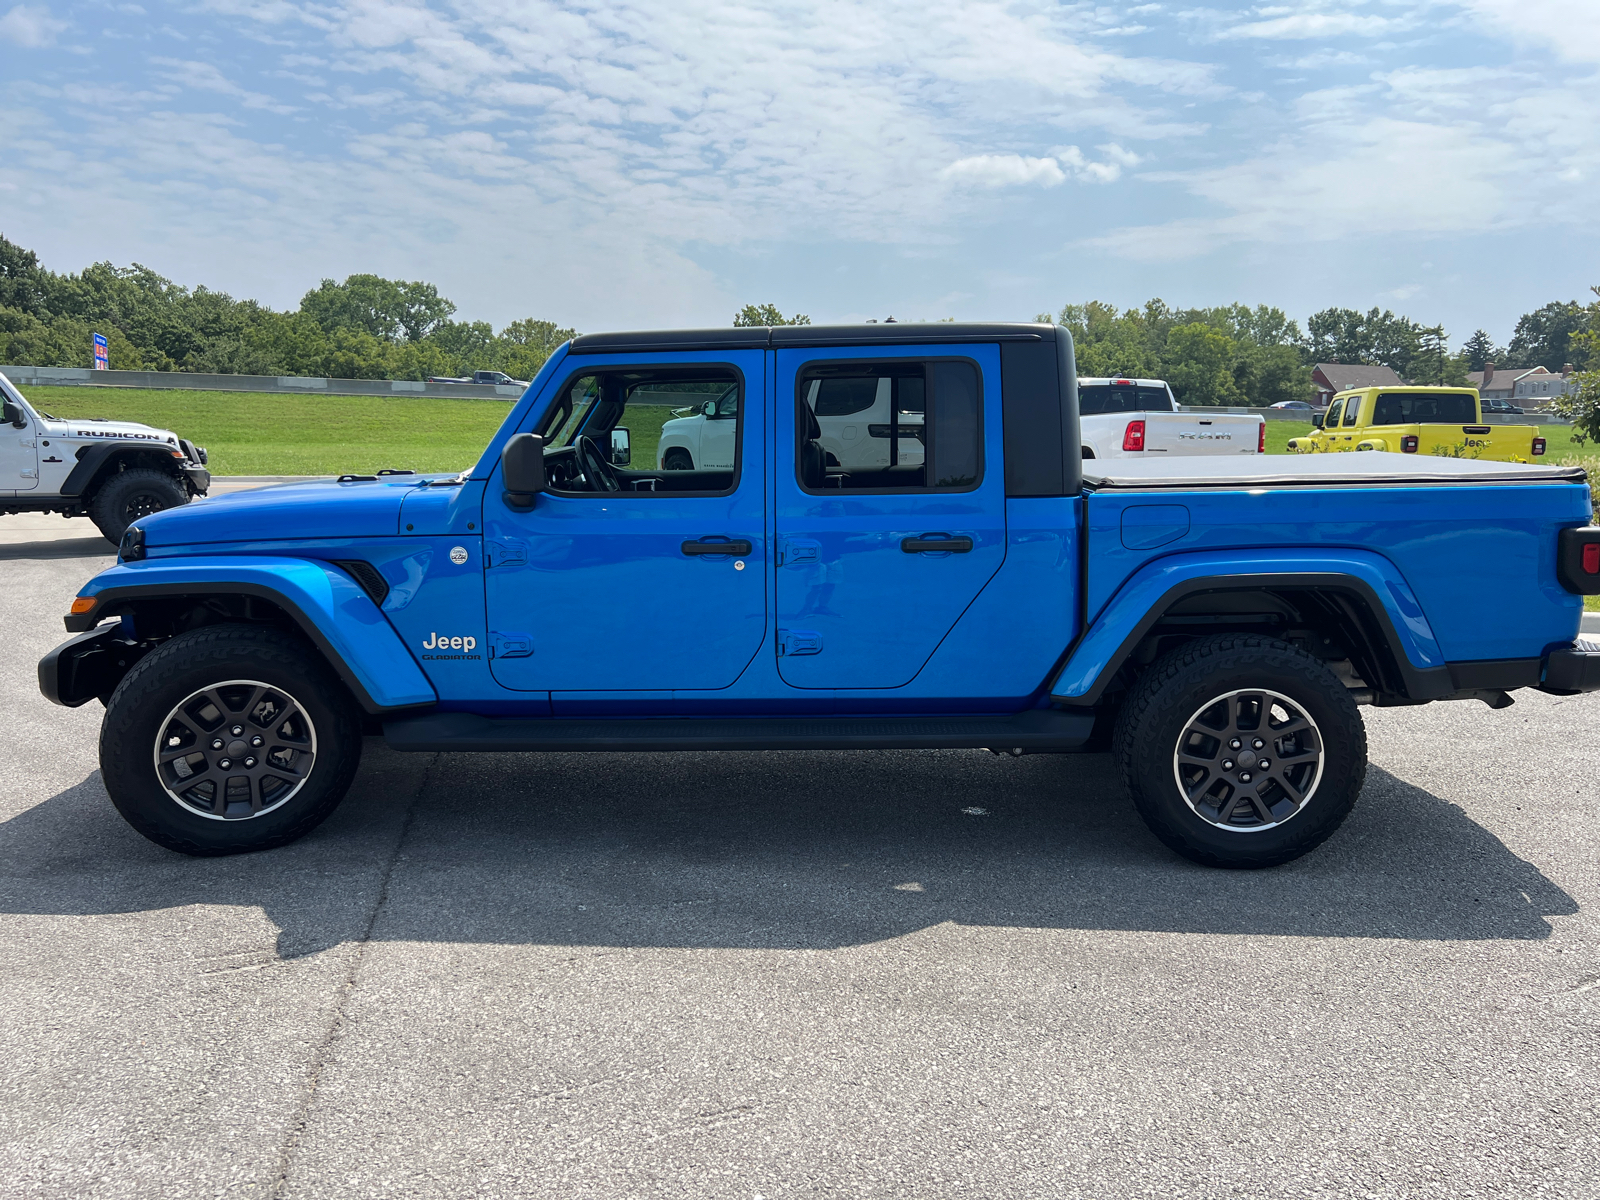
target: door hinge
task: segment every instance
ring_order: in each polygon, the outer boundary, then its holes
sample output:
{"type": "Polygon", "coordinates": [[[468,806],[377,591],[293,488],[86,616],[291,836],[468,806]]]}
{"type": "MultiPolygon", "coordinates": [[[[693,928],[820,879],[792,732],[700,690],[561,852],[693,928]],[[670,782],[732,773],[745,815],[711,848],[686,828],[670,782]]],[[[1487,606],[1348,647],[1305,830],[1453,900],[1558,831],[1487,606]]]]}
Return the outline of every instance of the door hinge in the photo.
{"type": "Polygon", "coordinates": [[[778,630],[778,655],[791,657],[819,654],[823,646],[822,636],[818,632],[799,630],[778,630]]]}
{"type": "Polygon", "coordinates": [[[490,631],[490,658],[522,658],[531,656],[533,652],[531,636],[525,633],[490,631]]]}
{"type": "Polygon", "coordinates": [[[484,542],[486,564],[489,568],[511,564],[526,564],[527,544],[517,539],[489,539],[484,542]]]}
{"type": "Polygon", "coordinates": [[[820,542],[810,539],[780,539],[778,547],[778,567],[794,564],[816,562],[820,557],[820,542]]]}

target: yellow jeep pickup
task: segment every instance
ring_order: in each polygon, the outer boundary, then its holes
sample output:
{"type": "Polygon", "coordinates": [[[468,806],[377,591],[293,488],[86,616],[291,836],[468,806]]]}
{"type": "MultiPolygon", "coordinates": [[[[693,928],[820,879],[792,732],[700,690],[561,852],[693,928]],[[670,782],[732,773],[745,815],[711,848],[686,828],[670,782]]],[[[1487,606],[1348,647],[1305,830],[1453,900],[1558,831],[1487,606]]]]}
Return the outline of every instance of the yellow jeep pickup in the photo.
{"type": "Polygon", "coordinates": [[[1490,425],[1482,422],[1478,393],[1474,388],[1426,387],[1359,388],[1336,394],[1324,416],[1313,419],[1317,427],[1309,435],[1289,440],[1287,448],[1296,453],[1373,450],[1502,461],[1528,461],[1545,453],[1545,442],[1534,425],[1490,425]]]}

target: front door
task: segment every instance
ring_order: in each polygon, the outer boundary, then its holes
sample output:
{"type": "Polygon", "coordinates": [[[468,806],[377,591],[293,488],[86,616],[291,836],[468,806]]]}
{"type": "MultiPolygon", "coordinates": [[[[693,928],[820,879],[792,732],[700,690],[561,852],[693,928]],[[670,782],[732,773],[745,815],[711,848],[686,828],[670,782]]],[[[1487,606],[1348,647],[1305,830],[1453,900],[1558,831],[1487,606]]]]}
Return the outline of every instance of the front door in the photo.
{"type": "Polygon", "coordinates": [[[0,423],[0,492],[28,491],[38,487],[38,428],[25,409],[14,405],[13,413],[25,423],[21,429],[9,422],[0,423]]]}
{"type": "Polygon", "coordinates": [[[776,355],[777,626],[780,676],[790,686],[811,689],[876,689],[901,687],[911,681],[1002,563],[1006,546],[1004,480],[1000,465],[999,354],[993,345],[910,350],[780,350],[776,355]]]}
{"type": "Polygon", "coordinates": [[[489,486],[484,512],[487,602],[494,677],[509,689],[561,692],[681,691],[728,688],[739,676],[765,641],[768,556],[765,531],[764,351],[723,351],[712,357],[677,354],[572,356],[549,398],[536,407],[527,431],[545,435],[548,488],[527,511],[506,504],[496,481],[489,486]],[[700,421],[707,400],[717,401],[717,438],[727,441],[727,459],[683,469],[660,469],[663,428],[672,422],[700,421]],[[628,438],[610,436],[626,427],[628,438]]]}

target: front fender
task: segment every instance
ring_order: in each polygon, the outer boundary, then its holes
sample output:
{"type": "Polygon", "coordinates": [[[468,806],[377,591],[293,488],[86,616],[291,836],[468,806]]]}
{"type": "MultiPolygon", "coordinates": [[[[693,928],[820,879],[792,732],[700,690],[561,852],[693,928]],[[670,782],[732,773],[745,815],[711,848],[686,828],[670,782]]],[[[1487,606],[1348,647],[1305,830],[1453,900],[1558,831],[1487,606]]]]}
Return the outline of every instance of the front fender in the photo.
{"type": "Polygon", "coordinates": [[[1248,552],[1175,554],[1150,563],[1127,579],[1090,626],[1050,684],[1051,699],[1068,704],[1093,704],[1132,650],[1172,604],[1194,592],[1269,587],[1322,588],[1359,593],[1386,623],[1390,647],[1415,699],[1449,691],[1446,661],[1417,598],[1394,565],[1380,555],[1358,550],[1257,550],[1248,552]]]}
{"type": "Polygon", "coordinates": [[[316,560],[285,557],[221,556],[198,559],[151,559],[122,564],[97,574],[79,593],[80,598],[94,598],[93,607],[65,618],[69,632],[91,629],[107,617],[130,610],[139,599],[194,595],[245,595],[268,600],[282,608],[321,651],[367,711],[375,713],[437,702],[436,692],[392,626],[354,579],[333,565],[316,560]]]}

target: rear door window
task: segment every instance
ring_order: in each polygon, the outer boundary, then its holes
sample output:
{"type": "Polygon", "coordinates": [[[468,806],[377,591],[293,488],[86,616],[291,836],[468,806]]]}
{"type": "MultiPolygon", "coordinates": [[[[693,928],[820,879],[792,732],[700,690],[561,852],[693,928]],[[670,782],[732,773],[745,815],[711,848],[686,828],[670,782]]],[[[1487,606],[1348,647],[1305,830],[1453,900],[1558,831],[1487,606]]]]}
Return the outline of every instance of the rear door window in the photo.
{"type": "Polygon", "coordinates": [[[886,362],[856,361],[808,365],[797,374],[797,476],[805,491],[958,491],[976,488],[982,479],[981,384],[977,367],[968,360],[897,360],[886,362]]]}

